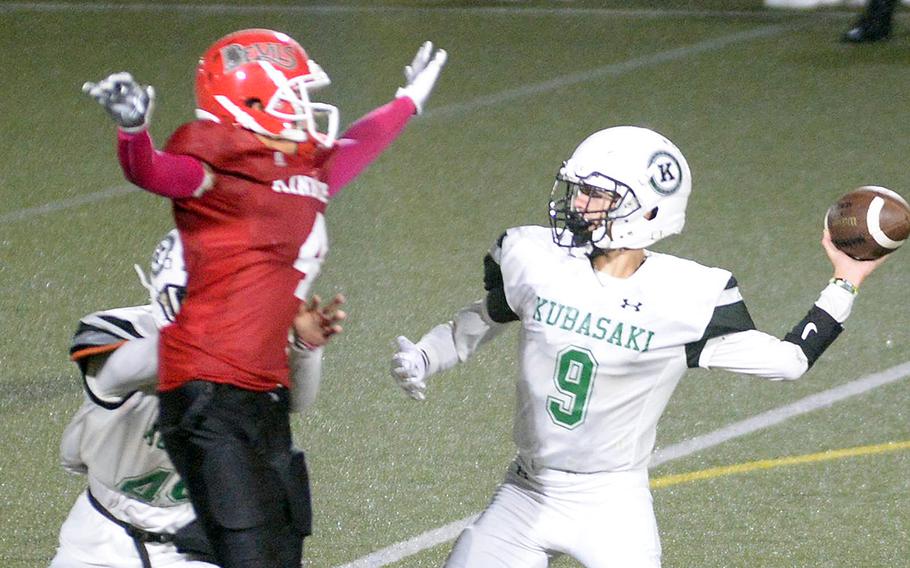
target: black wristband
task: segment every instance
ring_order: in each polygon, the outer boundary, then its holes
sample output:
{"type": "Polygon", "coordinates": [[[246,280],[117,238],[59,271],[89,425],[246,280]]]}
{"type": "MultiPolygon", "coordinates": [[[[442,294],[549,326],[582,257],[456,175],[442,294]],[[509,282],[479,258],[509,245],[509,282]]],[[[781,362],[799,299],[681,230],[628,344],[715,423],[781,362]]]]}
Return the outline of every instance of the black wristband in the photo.
{"type": "Polygon", "coordinates": [[[795,326],[783,339],[799,346],[807,358],[810,368],[821,355],[835,340],[843,330],[842,325],[838,322],[827,312],[817,306],[813,305],[802,321],[795,326]]]}

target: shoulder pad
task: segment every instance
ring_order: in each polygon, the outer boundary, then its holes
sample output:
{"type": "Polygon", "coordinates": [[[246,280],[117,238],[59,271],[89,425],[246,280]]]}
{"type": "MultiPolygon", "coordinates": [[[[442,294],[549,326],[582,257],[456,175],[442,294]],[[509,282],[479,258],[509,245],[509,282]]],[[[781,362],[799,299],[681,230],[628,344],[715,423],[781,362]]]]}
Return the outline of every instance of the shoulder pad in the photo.
{"type": "Polygon", "coordinates": [[[171,154],[188,155],[208,164],[217,170],[231,156],[235,153],[236,138],[238,133],[247,133],[241,129],[206,120],[198,120],[181,125],[171,136],[166,143],[164,150],[171,154]]]}
{"type": "Polygon", "coordinates": [[[78,359],[78,353],[92,350],[85,355],[97,352],[97,348],[108,346],[114,347],[118,344],[133,339],[147,337],[156,333],[157,329],[154,322],[151,306],[145,305],[125,308],[120,308],[95,312],[84,317],[80,321],[70,349],[72,359],[78,359]]]}
{"type": "Polygon", "coordinates": [[[491,248],[489,254],[495,262],[501,263],[502,251],[513,247],[519,243],[539,247],[548,247],[553,244],[551,229],[541,226],[529,225],[525,226],[514,227],[507,230],[499,237],[491,248]]]}

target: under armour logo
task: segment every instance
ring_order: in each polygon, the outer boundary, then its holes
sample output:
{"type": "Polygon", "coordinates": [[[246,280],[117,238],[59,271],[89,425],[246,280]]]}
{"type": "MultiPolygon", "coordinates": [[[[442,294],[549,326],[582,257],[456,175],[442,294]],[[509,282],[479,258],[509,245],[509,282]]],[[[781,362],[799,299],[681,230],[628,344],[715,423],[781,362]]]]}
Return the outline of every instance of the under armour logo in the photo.
{"type": "Polygon", "coordinates": [[[633,309],[637,312],[641,311],[642,303],[640,302],[634,302],[636,303],[631,302],[627,299],[624,298],[621,308],[628,308],[633,309]]]}
{"type": "Polygon", "coordinates": [[[275,166],[280,167],[286,167],[287,164],[284,153],[279,151],[273,153],[274,158],[274,162],[275,166]]]}
{"type": "Polygon", "coordinates": [[[801,337],[802,340],[806,340],[808,336],[812,333],[817,333],[818,330],[816,324],[812,322],[807,323],[802,332],[801,337]]]}

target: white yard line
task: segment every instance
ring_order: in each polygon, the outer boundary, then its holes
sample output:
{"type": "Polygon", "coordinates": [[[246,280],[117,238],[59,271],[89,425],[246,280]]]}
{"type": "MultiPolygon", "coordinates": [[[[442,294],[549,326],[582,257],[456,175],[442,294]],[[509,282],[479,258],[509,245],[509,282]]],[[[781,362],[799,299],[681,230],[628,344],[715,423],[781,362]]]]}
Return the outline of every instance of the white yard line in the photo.
{"type": "Polygon", "coordinates": [[[699,42],[694,44],[633,58],[580,72],[563,75],[544,81],[475,98],[465,102],[452,104],[428,110],[424,116],[429,117],[449,116],[536,95],[585,82],[611,77],[616,77],[651,66],[672,62],[701,54],[719,50],[729,46],[757,39],[772,37],[793,29],[798,26],[793,24],[764,26],[699,42]]]}
{"type": "MultiPolygon", "coordinates": [[[[421,120],[447,117],[513,101],[523,98],[542,94],[562,88],[609,77],[616,77],[648,67],[718,50],[735,44],[779,35],[794,28],[794,24],[764,26],[652,54],[634,58],[580,72],[563,75],[544,81],[477,97],[468,101],[432,108],[422,115],[421,120]]],[[[119,186],[77,197],[56,201],[40,206],[0,213],[0,225],[8,224],[123,195],[136,189],[119,186]]],[[[0,14],[5,8],[0,4],[0,14]]]]}
{"type": "MultiPolygon", "coordinates": [[[[688,456],[723,443],[776,425],[788,419],[830,406],[836,403],[906,378],[910,375],[910,360],[881,372],[865,376],[840,386],[808,396],[794,402],[694,438],[666,447],[654,453],[651,462],[652,468],[676,459],[688,456]]],[[[452,540],[478,516],[476,514],[423,533],[407,540],[389,546],[337,568],[379,568],[399,561],[412,555],[452,540]]]]}

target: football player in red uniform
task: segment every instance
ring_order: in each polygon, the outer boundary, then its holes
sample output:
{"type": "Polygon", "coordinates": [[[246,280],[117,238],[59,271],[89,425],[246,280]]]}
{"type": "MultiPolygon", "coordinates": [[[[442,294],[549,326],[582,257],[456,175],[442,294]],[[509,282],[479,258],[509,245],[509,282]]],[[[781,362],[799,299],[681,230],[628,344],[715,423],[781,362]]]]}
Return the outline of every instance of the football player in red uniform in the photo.
{"type": "Polygon", "coordinates": [[[412,115],[420,113],[445,62],[446,53],[425,42],[405,72],[406,82],[392,101],[362,117],[337,138],[338,109],[310,99],[314,90],[330,83],[328,76],[294,39],[280,32],[253,28],[232,33],[214,43],[201,57],[196,73],[197,119],[178,128],[161,151],[156,150],[147,131],[155,90],[138,84],[128,73],[117,73],[82,88],[102,105],[118,125],[118,157],[127,179],[148,191],[171,198],[176,225],[183,240],[188,279],[186,296],[175,323],[162,330],[159,349],[160,426],[167,451],[187,486],[196,512],[224,567],[300,567],[303,537],[311,532],[309,488],[302,454],[293,450],[288,415],[286,337],[300,301],[306,297],[328,250],[324,213],[328,200],[372,162],[400,133],[412,115]]]}

